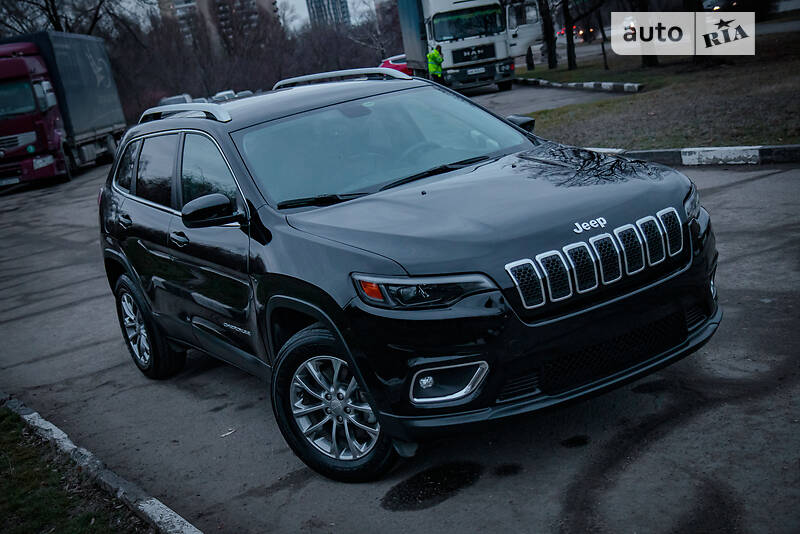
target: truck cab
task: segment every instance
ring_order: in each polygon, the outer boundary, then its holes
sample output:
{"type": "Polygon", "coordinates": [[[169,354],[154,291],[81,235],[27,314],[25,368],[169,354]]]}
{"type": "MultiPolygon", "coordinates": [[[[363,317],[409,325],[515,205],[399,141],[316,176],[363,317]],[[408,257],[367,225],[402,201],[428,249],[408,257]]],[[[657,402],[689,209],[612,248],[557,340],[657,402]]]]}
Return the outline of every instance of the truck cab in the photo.
{"type": "Polygon", "coordinates": [[[35,43],[13,43],[0,46],[0,187],[46,177],[66,177],[68,172],[67,163],[62,146],[64,135],[61,114],[46,65],[35,43]]]}
{"type": "Polygon", "coordinates": [[[438,46],[442,47],[443,65],[443,82],[456,90],[496,83],[502,91],[511,89],[515,69],[514,65],[515,57],[524,56],[527,50],[541,35],[537,6],[532,0],[504,5],[495,0],[399,0],[399,6],[404,45],[409,65],[417,75],[427,74],[427,52],[438,46]]]}

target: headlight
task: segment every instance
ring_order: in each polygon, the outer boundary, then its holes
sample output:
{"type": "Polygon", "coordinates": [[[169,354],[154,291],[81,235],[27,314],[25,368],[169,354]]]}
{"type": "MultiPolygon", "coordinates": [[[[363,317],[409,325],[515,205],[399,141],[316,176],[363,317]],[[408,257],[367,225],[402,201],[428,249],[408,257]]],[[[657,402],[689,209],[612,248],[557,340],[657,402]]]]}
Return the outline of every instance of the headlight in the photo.
{"type": "Polygon", "coordinates": [[[50,165],[54,163],[54,157],[51,155],[44,155],[46,156],[41,156],[34,158],[33,163],[33,169],[36,170],[50,165]]]}
{"type": "Polygon", "coordinates": [[[471,294],[497,289],[496,285],[484,275],[477,274],[412,278],[396,277],[382,277],[358,274],[352,274],[359,295],[364,302],[376,306],[392,308],[419,308],[442,307],[452,304],[471,294]]]}
{"type": "Polygon", "coordinates": [[[693,182],[690,191],[685,201],[684,200],[684,205],[687,217],[691,219],[699,217],[700,211],[700,203],[699,194],[696,187],[693,182]]]}

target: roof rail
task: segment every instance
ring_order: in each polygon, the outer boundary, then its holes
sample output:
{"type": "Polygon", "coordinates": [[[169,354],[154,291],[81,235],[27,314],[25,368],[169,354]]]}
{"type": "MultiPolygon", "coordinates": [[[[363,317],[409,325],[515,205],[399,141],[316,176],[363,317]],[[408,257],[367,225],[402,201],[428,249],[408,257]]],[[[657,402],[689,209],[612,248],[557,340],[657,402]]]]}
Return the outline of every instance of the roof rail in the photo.
{"type": "Polygon", "coordinates": [[[159,106],[147,109],[141,116],[139,120],[139,124],[150,121],[161,119],[173,114],[185,112],[200,112],[205,114],[205,118],[215,120],[221,122],[227,122],[231,121],[231,117],[229,113],[216,103],[182,103],[159,106]]]}
{"type": "Polygon", "coordinates": [[[274,85],[273,90],[288,86],[310,82],[317,82],[323,80],[339,79],[355,77],[362,78],[371,77],[390,78],[408,80],[413,79],[406,74],[395,69],[376,67],[371,68],[360,68],[326,72],[290,78],[278,82],[274,85]]]}

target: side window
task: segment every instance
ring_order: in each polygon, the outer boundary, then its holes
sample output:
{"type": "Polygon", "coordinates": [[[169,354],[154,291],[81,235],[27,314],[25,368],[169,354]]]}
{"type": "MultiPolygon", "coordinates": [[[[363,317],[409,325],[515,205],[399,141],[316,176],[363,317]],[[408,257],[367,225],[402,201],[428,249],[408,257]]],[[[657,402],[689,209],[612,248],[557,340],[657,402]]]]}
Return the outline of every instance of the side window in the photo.
{"type": "Polygon", "coordinates": [[[178,134],[173,134],[151,137],[144,139],[139,159],[137,176],[135,186],[135,194],[139,197],[167,207],[171,206],[171,196],[174,162],[178,145],[178,134]]]}
{"type": "Polygon", "coordinates": [[[119,163],[115,180],[118,187],[126,191],[130,191],[135,164],[135,157],[141,141],[137,140],[128,145],[119,163]]]}
{"type": "Polygon", "coordinates": [[[225,195],[235,202],[237,194],[237,186],[222,156],[213,141],[205,136],[197,134],[186,134],[184,145],[181,176],[182,198],[184,205],[194,199],[213,193],[220,193],[225,195]]]}

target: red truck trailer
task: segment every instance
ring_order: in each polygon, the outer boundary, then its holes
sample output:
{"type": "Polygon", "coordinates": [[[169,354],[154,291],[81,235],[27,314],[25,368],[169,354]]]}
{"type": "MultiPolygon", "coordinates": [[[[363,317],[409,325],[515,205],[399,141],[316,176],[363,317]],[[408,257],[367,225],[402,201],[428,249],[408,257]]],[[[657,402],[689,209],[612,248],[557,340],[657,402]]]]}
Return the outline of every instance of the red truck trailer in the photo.
{"type": "Polygon", "coordinates": [[[118,141],[125,129],[125,120],[103,40],[95,37],[57,32],[40,32],[20,36],[0,42],[0,186],[48,178],[69,179],[74,168],[94,163],[100,156],[113,155],[118,141]]]}

